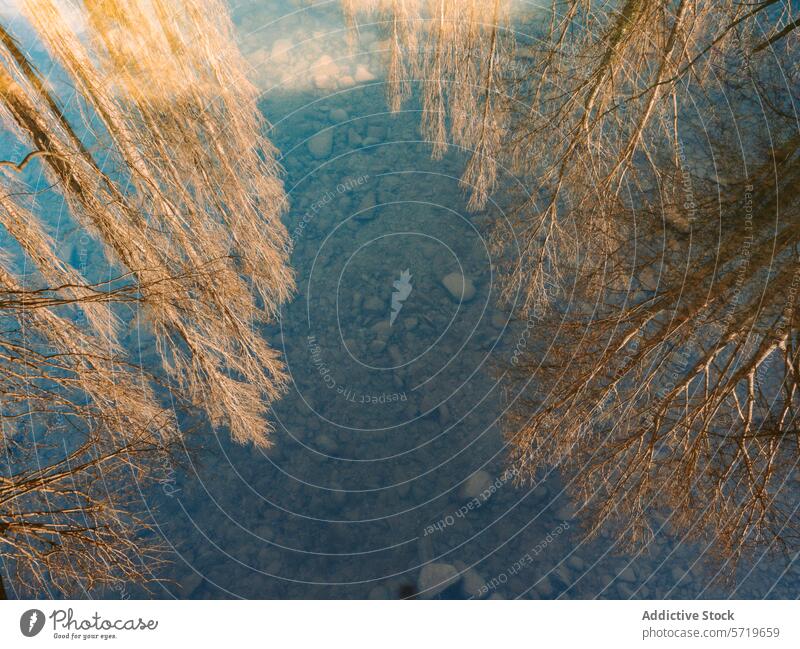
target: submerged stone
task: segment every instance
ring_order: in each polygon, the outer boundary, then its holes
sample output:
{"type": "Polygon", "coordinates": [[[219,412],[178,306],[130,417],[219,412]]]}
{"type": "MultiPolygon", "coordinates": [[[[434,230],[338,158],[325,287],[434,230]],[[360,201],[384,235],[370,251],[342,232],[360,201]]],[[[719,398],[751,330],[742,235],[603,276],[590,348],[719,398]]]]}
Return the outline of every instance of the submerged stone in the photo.
{"type": "Polygon", "coordinates": [[[312,155],[317,158],[322,158],[327,157],[331,153],[333,141],[333,134],[331,130],[326,130],[318,133],[308,140],[307,146],[312,155]]]}
{"type": "Polygon", "coordinates": [[[441,281],[443,285],[447,290],[452,298],[457,302],[461,301],[466,302],[474,298],[476,290],[473,283],[469,277],[464,276],[457,272],[446,275],[441,281]]]}
{"type": "Polygon", "coordinates": [[[423,598],[430,598],[434,597],[459,580],[459,574],[455,567],[449,564],[443,563],[432,563],[426,565],[421,569],[418,580],[418,590],[423,598]]]}

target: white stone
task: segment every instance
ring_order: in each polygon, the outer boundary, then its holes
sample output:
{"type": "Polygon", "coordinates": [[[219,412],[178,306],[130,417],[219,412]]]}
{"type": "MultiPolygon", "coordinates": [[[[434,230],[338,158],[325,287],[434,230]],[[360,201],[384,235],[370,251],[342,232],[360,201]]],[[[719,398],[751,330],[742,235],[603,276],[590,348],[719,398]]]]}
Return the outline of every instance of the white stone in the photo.
{"type": "Polygon", "coordinates": [[[418,579],[418,590],[422,598],[430,598],[434,597],[453,584],[459,579],[459,574],[455,567],[449,564],[443,563],[431,563],[424,566],[421,570],[418,579]]]}
{"type": "Polygon", "coordinates": [[[475,288],[470,278],[463,276],[459,272],[455,272],[447,275],[442,279],[442,283],[448,291],[453,299],[458,302],[461,301],[466,302],[472,299],[475,295],[475,288]]]}
{"type": "Polygon", "coordinates": [[[336,83],[335,78],[324,73],[319,73],[314,76],[314,84],[317,89],[326,90],[331,90],[336,88],[336,83]]]}
{"type": "Polygon", "coordinates": [[[478,498],[485,490],[490,489],[492,482],[492,478],[486,471],[480,470],[472,474],[463,485],[461,492],[463,497],[468,498],[478,498]]]}
{"type": "Polygon", "coordinates": [[[248,62],[255,68],[260,68],[271,63],[271,52],[263,48],[259,48],[249,53],[246,57],[248,62]]]}
{"type": "Polygon", "coordinates": [[[274,63],[287,60],[289,56],[289,52],[293,46],[292,40],[287,39],[280,39],[275,41],[272,47],[270,57],[274,63]]]}
{"type": "Polygon", "coordinates": [[[343,122],[348,120],[348,115],[347,111],[341,108],[337,108],[331,111],[330,116],[331,120],[335,122],[343,122]]]}
{"type": "Polygon", "coordinates": [[[364,64],[358,64],[355,71],[354,78],[355,82],[360,83],[366,83],[375,80],[376,77],[369,70],[364,64]]]}
{"type": "Polygon", "coordinates": [[[479,597],[482,593],[485,586],[485,581],[475,570],[469,569],[462,574],[462,588],[466,594],[472,597],[479,597]]]}
{"type": "Polygon", "coordinates": [[[327,55],[323,55],[311,66],[309,71],[313,76],[314,84],[318,89],[330,90],[337,87],[337,79],[339,75],[339,69],[331,57],[327,55]]]}
{"type": "Polygon", "coordinates": [[[331,153],[333,141],[333,133],[331,129],[319,132],[308,140],[307,146],[312,155],[317,158],[322,158],[326,157],[331,153]]]}
{"type": "Polygon", "coordinates": [[[322,55],[312,66],[312,68],[315,73],[320,73],[335,77],[339,77],[339,69],[330,56],[322,55]]]}

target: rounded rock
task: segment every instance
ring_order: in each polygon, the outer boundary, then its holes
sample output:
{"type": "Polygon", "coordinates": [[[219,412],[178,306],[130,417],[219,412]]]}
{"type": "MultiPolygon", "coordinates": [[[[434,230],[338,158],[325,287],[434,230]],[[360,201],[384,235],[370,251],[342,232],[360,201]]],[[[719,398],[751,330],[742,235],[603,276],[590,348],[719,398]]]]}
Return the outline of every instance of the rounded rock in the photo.
{"type": "Polygon", "coordinates": [[[459,580],[460,575],[454,566],[444,563],[431,563],[424,566],[421,570],[418,579],[418,590],[421,597],[428,598],[434,597],[459,580]]]}
{"type": "Polygon", "coordinates": [[[441,279],[442,283],[454,300],[458,302],[466,302],[474,298],[476,291],[472,280],[458,272],[452,272],[441,279]]]}
{"type": "Polygon", "coordinates": [[[492,478],[486,471],[480,470],[472,474],[463,485],[461,491],[463,497],[468,498],[477,498],[492,486],[492,478]]]}
{"type": "Polygon", "coordinates": [[[322,158],[327,157],[331,153],[333,141],[333,134],[331,130],[325,130],[316,134],[308,140],[307,145],[308,149],[315,158],[322,158]]]}

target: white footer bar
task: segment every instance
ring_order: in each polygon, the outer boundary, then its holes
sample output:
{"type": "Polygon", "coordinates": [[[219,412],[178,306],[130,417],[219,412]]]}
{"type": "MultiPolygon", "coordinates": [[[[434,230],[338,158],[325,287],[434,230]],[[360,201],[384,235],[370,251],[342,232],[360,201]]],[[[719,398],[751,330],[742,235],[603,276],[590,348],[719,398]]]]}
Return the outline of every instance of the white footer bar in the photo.
{"type": "Polygon", "coordinates": [[[191,647],[218,647],[222,649],[249,647],[336,647],[382,649],[421,647],[508,647],[510,643],[531,649],[558,643],[579,647],[715,646],[736,647],[800,647],[800,603],[793,601],[716,601],[694,602],[630,601],[404,601],[384,602],[360,601],[125,601],[9,601],[0,603],[0,645],[7,647],[88,646],[98,643],[111,647],[191,647]]]}

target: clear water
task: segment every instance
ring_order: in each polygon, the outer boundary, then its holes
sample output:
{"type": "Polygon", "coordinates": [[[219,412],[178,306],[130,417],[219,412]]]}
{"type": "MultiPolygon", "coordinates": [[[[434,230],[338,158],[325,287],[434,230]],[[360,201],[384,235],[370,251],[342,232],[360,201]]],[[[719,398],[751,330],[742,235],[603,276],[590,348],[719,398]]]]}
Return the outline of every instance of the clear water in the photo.
{"type": "MultiPolygon", "coordinates": [[[[391,598],[413,595],[420,587],[446,579],[438,598],[738,597],[793,596],[799,575],[791,563],[761,560],[733,587],[712,586],[699,561],[704,550],[663,535],[641,553],[620,553],[610,537],[585,543],[556,473],[545,474],[537,485],[516,486],[505,471],[505,445],[498,423],[504,404],[492,367],[510,359],[519,330],[497,306],[497,273],[483,237],[485,220],[502,218],[507,201],[501,193],[483,214],[469,214],[458,181],[465,158],[455,150],[436,162],[418,133],[419,107],[412,100],[401,114],[388,114],[382,88],[378,32],[366,25],[356,52],[346,48],[338,2],[296,3],[258,0],[233,7],[239,38],[263,93],[262,109],[273,125],[272,140],[281,150],[291,208],[286,220],[293,239],[299,292],[265,334],[283,351],[292,376],[291,390],[275,409],[274,447],[264,452],[232,444],[224,433],[205,439],[199,452],[186,456],[160,488],[143,495],[162,534],[176,554],[150,593],[155,597],[338,598],[391,598]],[[468,276],[475,290],[457,299],[442,281],[453,272],[468,276]]],[[[131,332],[145,363],[154,352],[131,332]]],[[[109,597],[143,596],[140,590],[105,593],[109,597]]]]}
{"type": "Polygon", "coordinates": [[[784,561],[762,560],[733,587],[712,586],[698,559],[704,550],[662,535],[641,554],[620,553],[611,537],[585,543],[556,474],[544,475],[540,483],[519,488],[504,472],[505,445],[497,423],[504,405],[491,367],[510,358],[519,332],[496,307],[496,272],[482,235],[484,218],[503,218],[503,195],[482,214],[469,214],[457,182],[465,160],[456,150],[436,162],[418,133],[419,106],[412,101],[400,114],[388,114],[381,83],[380,36],[370,25],[362,28],[359,49],[347,50],[337,2],[285,4],[251,1],[233,10],[241,42],[264,92],[263,110],[274,126],[273,141],[281,150],[292,207],[287,222],[295,244],[292,262],[298,272],[298,294],[268,335],[284,352],[291,371],[292,388],[275,410],[275,447],[264,453],[232,445],[221,435],[185,475],[180,472],[159,503],[162,530],[180,556],[169,571],[177,583],[159,594],[181,597],[338,598],[384,598],[408,596],[427,583],[457,574],[438,597],[743,597],[788,596],[798,572],[784,561]],[[475,296],[460,303],[443,287],[443,277],[461,271],[474,283],[475,296]],[[391,325],[394,285],[408,269],[411,289],[391,325]],[[422,566],[432,562],[441,565],[421,576],[422,566]]]}

